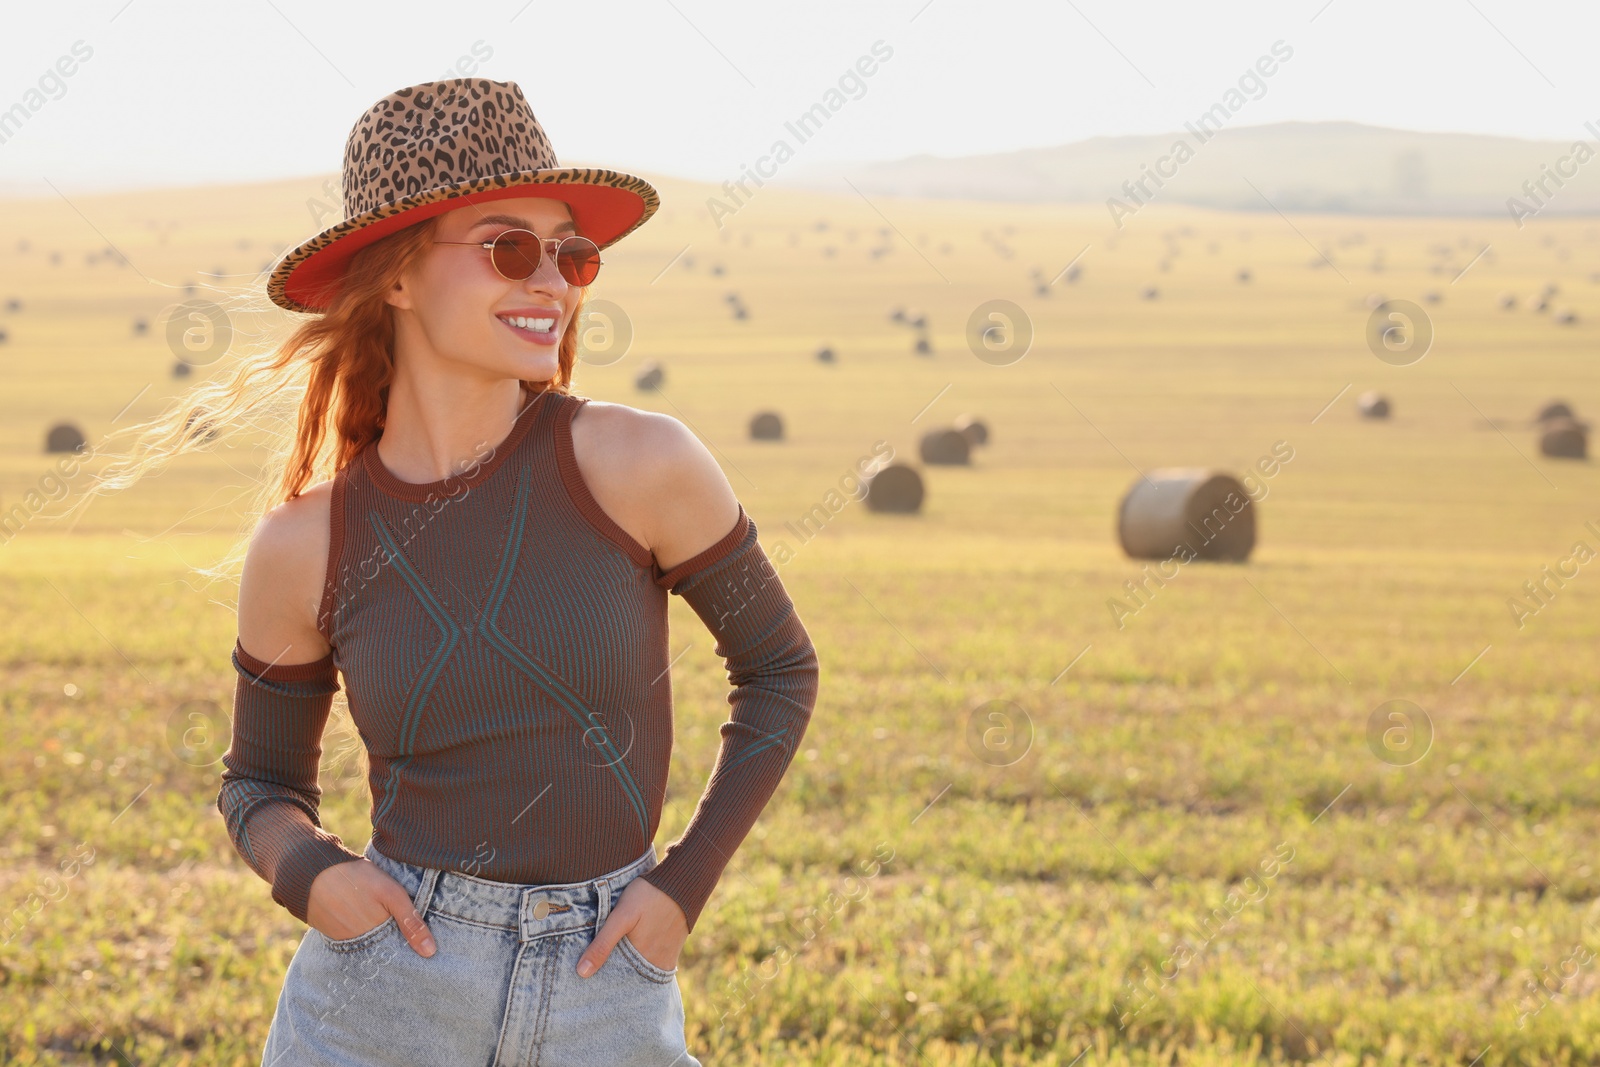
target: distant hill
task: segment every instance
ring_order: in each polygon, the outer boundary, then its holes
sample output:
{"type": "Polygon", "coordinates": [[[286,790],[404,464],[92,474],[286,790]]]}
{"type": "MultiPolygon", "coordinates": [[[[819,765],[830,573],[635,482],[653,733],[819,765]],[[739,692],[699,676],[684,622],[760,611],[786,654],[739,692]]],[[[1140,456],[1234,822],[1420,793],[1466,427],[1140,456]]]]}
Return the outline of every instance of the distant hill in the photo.
{"type": "Polygon", "coordinates": [[[1256,189],[1282,211],[1417,215],[1510,215],[1509,197],[1544,216],[1600,213],[1600,131],[1579,130],[1570,142],[1547,142],[1477,134],[1416,132],[1344,122],[1290,122],[1210,131],[1205,141],[1192,128],[1164,135],[1095,138],[1061,146],[954,158],[920,155],[894,161],[808,166],[800,158],[781,175],[787,184],[812,188],[843,188],[842,175],[866,194],[1003,201],[1104,203],[1113,197],[1137,208],[1124,183],[1146,176],[1164,156],[1162,186],[1145,180],[1153,200],[1228,209],[1271,210],[1256,189]],[[1179,163],[1179,140],[1192,155],[1179,163]],[[1549,176],[1558,169],[1574,175],[1556,180],[1549,176]],[[1581,134],[1583,151],[1572,151],[1581,134]]]}

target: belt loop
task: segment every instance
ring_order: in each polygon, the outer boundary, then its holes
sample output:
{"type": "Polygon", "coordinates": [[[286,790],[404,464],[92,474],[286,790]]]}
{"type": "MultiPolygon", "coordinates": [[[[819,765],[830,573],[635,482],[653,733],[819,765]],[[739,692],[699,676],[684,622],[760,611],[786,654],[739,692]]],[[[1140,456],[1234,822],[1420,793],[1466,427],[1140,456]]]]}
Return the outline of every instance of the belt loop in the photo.
{"type": "Polygon", "coordinates": [[[611,885],[607,878],[602,877],[595,881],[598,897],[595,929],[597,933],[607,920],[611,907],[611,885]]]}
{"type": "Polygon", "coordinates": [[[413,899],[414,906],[421,919],[426,920],[430,904],[438,882],[444,872],[435,868],[426,868],[417,891],[413,899]]]}

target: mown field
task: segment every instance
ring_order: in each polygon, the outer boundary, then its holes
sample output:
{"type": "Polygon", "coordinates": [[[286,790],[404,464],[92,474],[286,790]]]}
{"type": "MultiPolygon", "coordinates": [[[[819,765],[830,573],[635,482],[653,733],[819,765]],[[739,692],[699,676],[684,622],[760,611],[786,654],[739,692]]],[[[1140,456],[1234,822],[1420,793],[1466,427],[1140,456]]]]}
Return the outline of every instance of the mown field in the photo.
{"type": "MultiPolygon", "coordinates": [[[[1584,544],[1600,552],[1600,478],[1592,462],[1543,459],[1530,418],[1551,397],[1599,414],[1600,226],[1587,222],[1228,215],[1152,204],[1116,232],[1102,209],[898,201],[762,191],[719,231],[707,219],[704,187],[665,181],[662,215],[613,249],[594,296],[632,320],[631,348],[580,368],[579,392],[677,415],[712,445],[781,571],[820,652],[824,685],[802,752],[687,943],[679,966],[691,1051],[716,1064],[1562,1064],[1600,1059],[1597,652],[1600,563],[1586,564],[1519,620],[1507,602],[1584,544]],[[1256,551],[1245,565],[1191,563],[1138,605],[1123,584],[1143,577],[1115,542],[1116,505],[1143,470],[1202,465],[1243,473],[1276,447],[1293,452],[1263,484],[1256,551]],[[928,496],[920,516],[876,515],[854,500],[827,512],[828,493],[882,439],[914,465],[922,431],[978,413],[993,433],[970,467],[923,467],[928,496]],[[1426,357],[1402,367],[1376,359],[1365,338],[1371,293],[1422,303],[1436,333],[1426,357]],[[1015,361],[976,359],[966,340],[968,315],[995,298],[1016,302],[1032,324],[1032,347],[1015,361]],[[748,441],[749,416],[770,407],[787,419],[785,443],[748,441]],[[913,355],[913,330],[888,320],[895,305],[927,314],[931,355],[913,355]],[[1354,397],[1373,388],[1392,398],[1391,420],[1361,420],[1354,397]],[[667,367],[660,393],[634,391],[631,377],[650,358],[667,367]],[[1524,301],[1553,282],[1550,311],[1498,307],[1502,291],[1524,301]],[[1406,733],[1378,709],[1392,700],[1416,706],[1406,733]],[[819,504],[827,517],[803,540],[791,526],[819,504]]],[[[90,440],[161,410],[181,388],[164,324],[174,303],[244,290],[281,245],[312,232],[320,181],[1,204],[0,325],[0,512],[24,517],[0,534],[0,820],[0,1061],[22,1064],[255,1064],[300,926],[233,852],[214,806],[233,690],[234,589],[195,576],[242,535],[265,428],[243,428],[66,523],[38,503],[87,486],[97,463],[59,484],[42,444],[52,421],[72,419],[90,440]]],[[[727,685],[709,633],[674,600],[678,748],[659,849],[686,823],[714,758],[727,685]]],[[[325,748],[324,822],[357,849],[369,831],[363,751],[340,696],[325,748]]],[[[237,312],[238,345],[282,335],[283,317],[237,312]]],[[[232,350],[188,380],[227,372],[232,350]]]]}

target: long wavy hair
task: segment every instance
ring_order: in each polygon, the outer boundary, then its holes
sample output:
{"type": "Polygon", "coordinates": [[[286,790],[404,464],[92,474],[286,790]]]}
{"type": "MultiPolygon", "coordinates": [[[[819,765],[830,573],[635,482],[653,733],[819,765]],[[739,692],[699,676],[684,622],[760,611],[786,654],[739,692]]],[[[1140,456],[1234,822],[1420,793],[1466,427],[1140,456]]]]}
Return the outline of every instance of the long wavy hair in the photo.
{"type": "MultiPolygon", "coordinates": [[[[440,215],[392,233],[355,253],[327,310],[308,316],[290,312],[300,320],[280,347],[269,343],[239,354],[233,374],[196,385],[159,417],[108,434],[104,445],[131,437],[133,445],[124,453],[102,446],[87,454],[110,454],[111,461],[63,517],[79,510],[98,494],[126,488],[148,474],[157,473],[180,455],[201,450],[215,437],[235,427],[260,425],[260,417],[289,405],[297,426],[291,434],[276,433],[261,481],[255,487],[243,535],[221,561],[195,570],[213,580],[237,576],[256,523],[269,509],[300,495],[306,487],[346,467],[364,447],[382,437],[394,367],[394,309],[383,299],[406,271],[429,251],[440,215]]],[[[545,382],[522,381],[525,403],[541,392],[569,393],[577,356],[582,300],[560,339],[558,375],[545,382]]],[[[230,303],[234,310],[280,311],[265,301],[264,289],[256,287],[230,303]]]]}

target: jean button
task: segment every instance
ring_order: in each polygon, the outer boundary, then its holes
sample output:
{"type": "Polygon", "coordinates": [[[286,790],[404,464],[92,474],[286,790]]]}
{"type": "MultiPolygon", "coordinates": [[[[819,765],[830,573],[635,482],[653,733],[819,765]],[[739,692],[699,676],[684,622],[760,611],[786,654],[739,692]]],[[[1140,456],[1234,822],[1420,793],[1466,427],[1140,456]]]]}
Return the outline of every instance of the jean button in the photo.
{"type": "Polygon", "coordinates": [[[540,899],[534,906],[532,910],[532,914],[535,919],[541,920],[547,917],[551,910],[550,902],[546,899],[540,899]]]}

